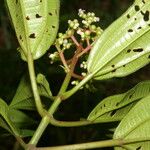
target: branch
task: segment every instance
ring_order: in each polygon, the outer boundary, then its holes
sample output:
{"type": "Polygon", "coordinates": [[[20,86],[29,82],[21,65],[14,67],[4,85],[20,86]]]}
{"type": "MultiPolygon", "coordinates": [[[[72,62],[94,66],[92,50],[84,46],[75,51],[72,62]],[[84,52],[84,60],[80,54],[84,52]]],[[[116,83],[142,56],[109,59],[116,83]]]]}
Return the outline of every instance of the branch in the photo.
{"type": "Polygon", "coordinates": [[[150,141],[150,138],[139,138],[137,139],[125,139],[127,140],[121,139],[116,139],[101,141],[92,142],[79,144],[66,145],[62,146],[52,147],[44,147],[46,148],[42,147],[36,148],[33,150],[75,150],[90,149],[100,148],[109,147],[116,147],[114,146],[120,147],[124,147],[125,145],[139,142],[143,142],[150,141]]]}

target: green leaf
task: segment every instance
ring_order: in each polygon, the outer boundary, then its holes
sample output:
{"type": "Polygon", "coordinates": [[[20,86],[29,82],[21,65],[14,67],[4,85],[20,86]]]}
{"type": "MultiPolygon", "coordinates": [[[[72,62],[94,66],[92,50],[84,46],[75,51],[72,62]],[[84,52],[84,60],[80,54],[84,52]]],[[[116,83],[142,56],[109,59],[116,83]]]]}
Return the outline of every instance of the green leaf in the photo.
{"type": "Polygon", "coordinates": [[[13,134],[18,135],[19,135],[19,131],[14,125],[12,121],[10,120],[9,115],[9,108],[7,104],[0,98],[0,114],[3,118],[4,119],[0,119],[0,123],[1,127],[5,128],[6,130],[13,134]],[[5,119],[6,123],[4,121],[5,119]]]}
{"type": "Polygon", "coordinates": [[[59,16],[59,0],[50,0],[52,1],[46,0],[34,0],[30,1],[30,0],[26,1],[22,0],[6,0],[7,4],[10,14],[16,33],[20,46],[21,46],[20,51],[23,59],[27,59],[27,51],[30,50],[32,54],[34,59],[38,59],[39,58],[46,53],[46,52],[53,43],[55,39],[57,32],[58,28],[59,16]]]}
{"type": "Polygon", "coordinates": [[[19,84],[18,88],[14,97],[9,106],[11,108],[17,109],[21,109],[34,110],[35,109],[35,105],[32,91],[29,79],[28,80],[27,76],[23,76],[19,84]]]}
{"type": "Polygon", "coordinates": [[[10,128],[7,123],[6,123],[2,117],[0,117],[0,127],[4,128],[6,130],[10,133],[12,134],[12,132],[10,128]]]}
{"type": "MultiPolygon", "coordinates": [[[[24,76],[21,80],[18,88],[14,97],[9,106],[12,108],[16,109],[20,109],[33,110],[35,109],[35,105],[32,91],[29,79],[28,80],[27,76],[24,76]]],[[[37,79],[39,94],[46,97],[50,98],[52,95],[51,91],[50,90],[49,85],[45,77],[43,76],[45,75],[40,74],[38,76],[37,74],[37,79]]]]}
{"type": "Polygon", "coordinates": [[[150,63],[150,38],[149,40],[150,32],[150,21],[149,17],[150,1],[145,1],[145,3],[141,0],[136,0],[134,4],[116,21],[106,29],[103,33],[95,43],[90,53],[88,60],[88,72],[94,74],[94,79],[98,80],[109,79],[107,78],[118,77],[122,77],[130,74],[141,68],[149,63],[150,63]]]}
{"type": "Polygon", "coordinates": [[[36,121],[35,121],[24,113],[22,111],[14,109],[9,109],[9,110],[8,114],[10,119],[16,127],[22,129],[32,125],[36,123],[36,121]]]}
{"type": "MultiPolygon", "coordinates": [[[[150,121],[150,96],[147,96],[137,103],[129,112],[120,123],[118,127],[116,129],[114,135],[114,139],[122,139],[126,140],[130,139],[145,139],[147,138],[149,140],[150,138],[150,127],[149,129],[150,121]]],[[[136,143],[125,145],[126,149],[139,150],[148,150],[150,147],[150,141],[145,141],[146,142],[134,142],[136,143]]],[[[118,147],[114,149],[117,150],[124,150],[124,148],[118,148],[118,147]]]]}
{"type": "Polygon", "coordinates": [[[26,137],[33,136],[33,135],[35,131],[34,130],[30,130],[24,129],[25,130],[21,130],[20,133],[20,137],[26,137]]]}
{"type": "Polygon", "coordinates": [[[40,95],[50,98],[48,97],[52,96],[52,94],[50,90],[49,84],[44,75],[40,74],[38,74],[37,77],[38,88],[40,95]]]}
{"type": "Polygon", "coordinates": [[[32,136],[34,132],[33,130],[22,129],[24,128],[28,127],[27,126],[32,124],[36,122],[35,121],[22,112],[21,111],[9,108],[9,107],[1,98],[0,100],[0,115],[3,117],[0,117],[0,127],[4,128],[5,129],[10,133],[16,136],[26,137],[28,136],[32,136]]]}
{"type": "Polygon", "coordinates": [[[122,119],[130,110],[137,102],[138,101],[144,97],[145,97],[150,94],[150,81],[145,81],[138,84],[134,87],[125,93],[112,96],[106,98],[99,103],[92,111],[89,115],[88,118],[88,120],[96,122],[105,122],[118,121],[122,119]]]}

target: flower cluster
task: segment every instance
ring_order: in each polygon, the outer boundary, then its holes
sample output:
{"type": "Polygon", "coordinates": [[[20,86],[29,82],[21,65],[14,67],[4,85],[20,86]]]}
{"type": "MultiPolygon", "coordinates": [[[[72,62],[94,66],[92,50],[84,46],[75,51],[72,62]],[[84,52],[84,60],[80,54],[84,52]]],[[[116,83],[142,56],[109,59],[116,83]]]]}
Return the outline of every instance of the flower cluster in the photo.
{"type": "Polygon", "coordinates": [[[86,13],[85,10],[79,9],[78,15],[82,20],[82,24],[76,19],[72,20],[68,20],[68,27],[67,31],[63,34],[64,33],[59,33],[56,41],[56,45],[60,47],[60,49],[64,51],[64,50],[69,49],[74,44],[72,40],[69,40],[71,36],[75,35],[76,32],[79,36],[80,35],[82,41],[86,41],[84,40],[88,39],[93,41],[91,42],[95,41],[96,37],[97,37],[102,34],[102,29],[93,24],[94,23],[99,22],[99,17],[96,17],[94,13],[92,12],[90,12],[86,13]],[[92,34],[93,33],[95,34],[92,34]]]}
{"type": "MultiPolygon", "coordinates": [[[[60,33],[59,32],[58,37],[55,42],[56,47],[58,51],[58,52],[49,55],[49,57],[51,60],[51,62],[54,62],[57,58],[57,61],[60,54],[60,58],[62,61],[64,70],[69,70],[69,61],[67,61],[65,60],[64,51],[69,49],[73,46],[77,48],[81,48],[81,52],[80,53],[77,57],[78,57],[77,59],[82,56],[88,56],[83,54],[87,53],[90,50],[93,44],[97,37],[101,35],[103,31],[100,27],[95,25],[95,23],[99,22],[99,17],[96,17],[94,12],[86,12],[85,10],[79,9],[78,14],[78,15],[80,19],[68,20],[68,28],[65,33],[60,33]]],[[[76,79],[77,77],[81,79],[87,75],[87,69],[86,58],[84,57],[82,57],[83,62],[80,65],[81,71],[80,75],[78,75],[77,74],[76,79]]],[[[72,82],[72,85],[77,85],[79,81],[77,80],[76,80],[72,82]]]]}
{"type": "Polygon", "coordinates": [[[99,22],[99,20],[100,20],[98,16],[97,18],[93,12],[91,12],[85,13],[85,10],[79,9],[79,14],[78,12],[79,17],[81,17],[83,19],[82,22],[87,29],[91,24],[95,22],[99,22]]]}

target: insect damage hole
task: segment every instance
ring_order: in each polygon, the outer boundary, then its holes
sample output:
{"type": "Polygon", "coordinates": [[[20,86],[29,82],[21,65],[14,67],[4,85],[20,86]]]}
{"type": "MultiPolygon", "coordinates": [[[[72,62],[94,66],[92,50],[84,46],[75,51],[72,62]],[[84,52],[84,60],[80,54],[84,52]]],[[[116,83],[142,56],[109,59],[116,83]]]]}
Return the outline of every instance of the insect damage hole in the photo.
{"type": "Polygon", "coordinates": [[[128,32],[133,32],[133,29],[129,29],[128,32]]]}
{"type": "Polygon", "coordinates": [[[30,17],[28,16],[26,16],[26,20],[30,20],[30,17]]]}
{"type": "Polygon", "coordinates": [[[36,18],[40,18],[43,17],[38,14],[36,14],[35,16],[36,18]]]}
{"type": "Polygon", "coordinates": [[[35,33],[33,33],[29,35],[29,38],[36,38],[35,33]]]}
{"type": "Polygon", "coordinates": [[[52,14],[53,13],[49,12],[49,15],[52,16],[52,14]]]}
{"type": "Polygon", "coordinates": [[[144,50],[141,48],[137,48],[139,49],[133,49],[134,52],[142,52],[144,50]]]}
{"type": "Polygon", "coordinates": [[[135,149],[138,150],[139,150],[143,147],[141,146],[140,146],[135,149]]]}
{"type": "Polygon", "coordinates": [[[135,11],[139,11],[140,9],[141,8],[137,5],[135,5],[135,11]]]}
{"type": "Polygon", "coordinates": [[[110,114],[111,117],[115,115],[117,111],[118,110],[113,110],[110,114]]]}
{"type": "Polygon", "coordinates": [[[143,20],[147,22],[148,20],[149,22],[149,11],[148,10],[144,13],[142,10],[141,13],[143,16],[143,20]]]}

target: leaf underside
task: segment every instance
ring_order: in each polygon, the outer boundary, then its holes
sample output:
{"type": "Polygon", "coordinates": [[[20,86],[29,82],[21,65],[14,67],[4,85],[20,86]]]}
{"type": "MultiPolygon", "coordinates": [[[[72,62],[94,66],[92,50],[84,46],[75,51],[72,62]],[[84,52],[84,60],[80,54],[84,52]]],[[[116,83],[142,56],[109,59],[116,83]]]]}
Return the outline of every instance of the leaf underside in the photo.
{"type": "Polygon", "coordinates": [[[150,11],[149,13],[150,7],[150,1],[148,0],[143,1],[141,0],[136,0],[134,4],[116,21],[106,29],[103,33],[95,43],[90,53],[87,64],[88,64],[88,72],[90,73],[94,73],[94,79],[99,80],[108,79],[114,77],[122,77],[130,74],[141,68],[149,63],[150,63],[150,11]]]}
{"type": "Polygon", "coordinates": [[[16,33],[20,46],[19,50],[21,53],[23,59],[26,60],[27,56],[27,51],[30,50],[32,54],[34,59],[37,59],[44,55],[45,53],[53,43],[57,34],[59,17],[59,0],[50,0],[52,1],[44,0],[31,0],[33,1],[27,0],[7,0],[7,4],[11,17],[16,33]]]}
{"type": "Polygon", "coordinates": [[[120,121],[130,110],[138,101],[150,94],[150,81],[145,81],[138,84],[134,87],[125,93],[112,96],[106,98],[99,103],[92,111],[89,115],[88,118],[88,120],[95,122],[105,122],[120,121]]]}
{"type": "MultiPolygon", "coordinates": [[[[148,96],[144,98],[135,105],[130,112],[126,115],[117,128],[114,134],[114,139],[126,139],[124,140],[133,139],[146,139],[150,140],[150,130],[149,126],[150,122],[150,96],[148,96]]],[[[116,146],[115,150],[122,150],[126,149],[137,150],[148,150],[150,147],[150,141],[147,141],[143,142],[138,142],[131,144],[125,145],[125,148],[117,147],[116,146]]]]}

